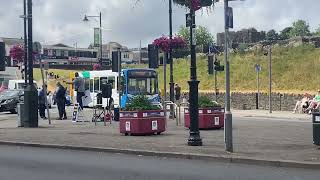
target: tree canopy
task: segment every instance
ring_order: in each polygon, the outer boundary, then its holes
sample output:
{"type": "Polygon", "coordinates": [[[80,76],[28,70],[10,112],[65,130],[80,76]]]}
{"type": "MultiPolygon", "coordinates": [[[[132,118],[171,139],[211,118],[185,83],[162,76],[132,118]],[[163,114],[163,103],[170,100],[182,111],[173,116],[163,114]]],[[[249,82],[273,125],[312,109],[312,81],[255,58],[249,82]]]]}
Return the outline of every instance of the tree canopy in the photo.
{"type": "Polygon", "coordinates": [[[290,33],[292,29],[292,27],[287,27],[283,29],[280,33],[280,38],[284,40],[287,39],[291,38],[290,37],[290,33]]]}
{"type": "MultiPolygon", "coordinates": [[[[214,42],[214,38],[213,36],[207,28],[203,26],[197,26],[196,32],[197,46],[202,46],[204,47],[208,45],[209,44],[214,42]]],[[[177,35],[181,37],[190,45],[190,32],[189,28],[188,28],[184,26],[180,26],[179,31],[178,29],[177,35]]]]}
{"type": "Polygon", "coordinates": [[[298,20],[294,22],[293,23],[292,28],[290,32],[290,37],[305,36],[311,35],[310,34],[309,25],[306,21],[302,20],[298,20]]]}
{"type": "Polygon", "coordinates": [[[278,33],[273,29],[269,31],[268,31],[266,35],[266,40],[277,40],[279,37],[278,33]]]}

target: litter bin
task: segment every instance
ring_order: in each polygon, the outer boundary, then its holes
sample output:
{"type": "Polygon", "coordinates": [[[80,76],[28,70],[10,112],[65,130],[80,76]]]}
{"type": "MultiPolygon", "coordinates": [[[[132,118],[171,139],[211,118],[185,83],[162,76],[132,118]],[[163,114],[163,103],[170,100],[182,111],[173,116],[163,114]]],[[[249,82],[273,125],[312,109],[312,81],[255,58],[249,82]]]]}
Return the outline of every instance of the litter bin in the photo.
{"type": "Polygon", "coordinates": [[[115,108],[114,109],[114,121],[119,121],[119,115],[120,111],[119,113],[119,107],[115,108]]]}
{"type": "Polygon", "coordinates": [[[24,118],[23,120],[24,116],[24,103],[18,103],[17,106],[18,119],[16,120],[18,120],[17,123],[18,127],[24,127],[24,118]]]}
{"type": "Polygon", "coordinates": [[[320,114],[318,111],[317,113],[313,113],[312,119],[313,129],[313,142],[314,144],[319,146],[320,144],[320,114]]]}

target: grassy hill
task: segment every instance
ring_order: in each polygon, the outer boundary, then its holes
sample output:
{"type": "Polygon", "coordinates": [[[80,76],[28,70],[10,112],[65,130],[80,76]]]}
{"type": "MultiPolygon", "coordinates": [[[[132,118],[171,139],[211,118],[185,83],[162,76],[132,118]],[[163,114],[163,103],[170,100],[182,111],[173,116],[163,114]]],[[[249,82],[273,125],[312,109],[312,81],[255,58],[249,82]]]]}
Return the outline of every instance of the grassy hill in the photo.
{"type": "MultiPolygon", "coordinates": [[[[313,93],[320,88],[320,60],[320,49],[317,49],[310,45],[304,45],[297,47],[274,47],[272,54],[272,81],[273,91],[282,92],[302,93],[307,92],[313,93]]],[[[268,57],[263,55],[264,52],[260,51],[255,51],[242,54],[238,54],[232,53],[230,59],[231,91],[237,91],[248,92],[256,91],[256,74],[254,66],[257,63],[261,64],[262,68],[260,75],[260,86],[261,90],[267,92],[268,90],[268,57]]],[[[197,61],[197,69],[198,79],[200,80],[199,89],[205,91],[214,91],[214,76],[207,73],[207,58],[205,57],[198,56],[197,61]]],[[[174,81],[180,84],[183,90],[188,90],[188,84],[190,68],[190,61],[186,59],[179,59],[174,61],[174,81]]],[[[218,75],[218,87],[222,92],[225,88],[225,72],[220,72],[218,75]]],[[[161,90],[163,87],[163,67],[158,68],[159,76],[159,83],[161,90]]],[[[167,87],[169,91],[169,64],[167,67],[167,87]]],[[[63,76],[67,76],[69,72],[65,71],[62,72],[56,70],[54,71],[63,76]]],[[[224,64],[223,55],[217,58],[224,64]]],[[[129,66],[132,67],[146,67],[146,65],[138,66],[129,66]]],[[[38,71],[36,74],[38,78],[38,71]]]]}
{"type": "MultiPolygon", "coordinates": [[[[283,47],[277,46],[272,49],[272,83],[273,91],[282,92],[302,93],[305,92],[314,92],[318,89],[320,89],[320,65],[320,49],[317,49],[310,45],[304,45],[297,47],[283,47]]],[[[261,64],[262,70],[260,74],[260,86],[261,90],[267,92],[268,90],[268,57],[263,55],[264,51],[255,51],[242,54],[231,53],[230,60],[231,91],[237,91],[248,92],[256,91],[256,74],[254,66],[257,63],[261,64]]],[[[202,91],[214,91],[214,76],[207,73],[207,57],[202,57],[198,56],[197,61],[197,72],[200,82],[199,86],[202,91]]],[[[174,78],[175,82],[179,83],[183,90],[188,90],[188,84],[190,68],[190,64],[189,60],[183,59],[177,59],[174,64],[174,78]]],[[[218,87],[221,91],[225,89],[225,72],[218,72],[218,87]]],[[[163,67],[159,67],[159,74],[160,88],[163,88],[163,67]]],[[[169,84],[169,66],[167,66],[167,81],[169,84]]],[[[217,58],[224,64],[223,55],[217,58]]]]}

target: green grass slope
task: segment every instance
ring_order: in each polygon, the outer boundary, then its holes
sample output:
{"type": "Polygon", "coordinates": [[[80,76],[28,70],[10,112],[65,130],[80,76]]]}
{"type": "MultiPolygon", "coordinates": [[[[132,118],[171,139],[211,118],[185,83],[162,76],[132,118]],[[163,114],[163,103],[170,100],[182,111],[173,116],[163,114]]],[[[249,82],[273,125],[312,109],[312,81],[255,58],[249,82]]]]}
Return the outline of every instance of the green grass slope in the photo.
{"type": "MultiPolygon", "coordinates": [[[[297,47],[277,47],[273,48],[272,57],[272,85],[273,91],[282,92],[302,93],[303,92],[313,92],[320,88],[320,75],[318,74],[320,71],[320,49],[317,49],[309,45],[304,45],[297,47]]],[[[262,70],[260,74],[260,87],[262,91],[267,92],[269,82],[268,77],[269,73],[268,68],[268,57],[263,55],[263,52],[256,51],[243,54],[231,54],[230,59],[230,63],[231,91],[237,91],[248,92],[256,91],[257,83],[257,75],[254,68],[255,64],[257,63],[261,64],[262,70]]],[[[207,57],[197,57],[197,71],[198,79],[200,80],[199,89],[205,91],[214,91],[214,76],[207,73],[207,57]]],[[[175,61],[174,66],[174,81],[180,84],[183,90],[188,90],[188,81],[190,77],[190,61],[185,59],[180,59],[175,61]]],[[[225,89],[225,72],[218,72],[218,87],[221,91],[225,89]]],[[[160,88],[163,88],[163,67],[159,67],[159,74],[160,88]]],[[[167,66],[167,82],[169,82],[169,66],[167,66]]],[[[224,64],[223,55],[217,58],[224,64]]],[[[168,89],[169,84],[167,86],[168,89]]]]}

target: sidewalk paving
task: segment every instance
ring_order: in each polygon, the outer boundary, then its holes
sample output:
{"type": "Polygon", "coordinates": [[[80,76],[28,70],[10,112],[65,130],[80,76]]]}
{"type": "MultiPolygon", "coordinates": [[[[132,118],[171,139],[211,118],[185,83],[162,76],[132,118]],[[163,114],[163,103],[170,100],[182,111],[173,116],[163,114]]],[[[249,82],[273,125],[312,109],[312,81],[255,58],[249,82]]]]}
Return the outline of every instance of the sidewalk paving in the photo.
{"type": "MultiPolygon", "coordinates": [[[[53,121],[53,125],[49,126],[47,121],[39,120],[40,124],[40,128],[33,129],[17,128],[16,118],[3,118],[0,122],[0,142],[17,142],[64,146],[71,146],[93,148],[110,149],[114,152],[126,150],[135,151],[141,153],[146,152],[168,153],[174,155],[184,154],[187,157],[195,156],[194,158],[212,157],[226,159],[232,159],[235,161],[247,160],[247,162],[258,160],[267,163],[271,161],[276,162],[292,162],[300,164],[300,166],[315,165],[320,169],[320,149],[312,144],[312,130],[311,115],[295,114],[283,112],[275,112],[269,115],[264,111],[239,111],[233,110],[234,124],[233,128],[234,144],[234,153],[227,153],[224,149],[224,130],[214,130],[200,131],[204,146],[200,147],[193,147],[187,146],[187,140],[190,132],[182,126],[176,126],[174,120],[168,120],[167,127],[167,131],[161,135],[149,136],[124,136],[119,133],[118,123],[114,122],[105,126],[100,122],[97,127],[91,122],[73,124],[70,120],[64,121],[53,121]],[[276,119],[285,119],[289,121],[278,120],[276,119]],[[271,119],[275,120],[269,121],[271,119]]],[[[90,116],[91,111],[86,114],[90,116]]]]}

